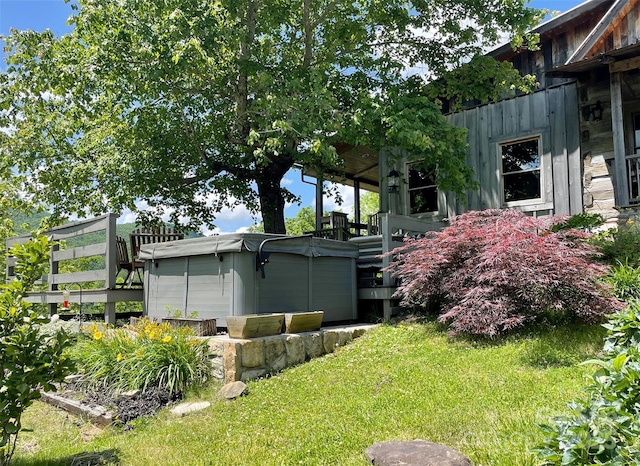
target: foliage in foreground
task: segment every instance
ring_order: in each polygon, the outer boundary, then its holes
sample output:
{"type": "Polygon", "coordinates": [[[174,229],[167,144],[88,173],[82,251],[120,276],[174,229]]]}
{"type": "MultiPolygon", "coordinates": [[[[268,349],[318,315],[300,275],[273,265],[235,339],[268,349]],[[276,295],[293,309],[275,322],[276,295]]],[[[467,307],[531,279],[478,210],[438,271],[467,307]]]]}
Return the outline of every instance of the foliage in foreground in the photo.
{"type": "Polygon", "coordinates": [[[596,245],[602,254],[602,260],[611,265],[615,265],[621,263],[634,267],[640,266],[640,224],[631,217],[627,222],[618,229],[610,230],[595,235],[591,242],[596,245]]]}
{"type": "Polygon", "coordinates": [[[608,331],[604,347],[604,358],[600,360],[591,360],[586,362],[599,364],[599,368],[592,376],[592,385],[587,388],[587,398],[570,403],[570,414],[553,418],[551,423],[541,426],[547,436],[538,452],[545,465],[572,465],[597,464],[622,465],[640,464],[640,303],[632,302],[627,309],[613,316],[605,326],[608,331]]]}
{"type": "Polygon", "coordinates": [[[49,318],[38,313],[31,305],[23,300],[23,296],[42,275],[48,260],[51,244],[45,237],[39,237],[27,243],[13,246],[11,253],[17,260],[15,271],[16,280],[1,287],[3,291],[0,297],[0,431],[2,436],[0,442],[0,465],[9,463],[14,452],[17,438],[21,428],[21,418],[25,409],[41,396],[41,390],[52,390],[54,382],[62,381],[72,368],[71,361],[63,354],[63,350],[71,344],[70,336],[63,330],[47,333],[41,331],[41,325],[49,322],[49,318]]]}
{"type": "Polygon", "coordinates": [[[96,323],[85,329],[87,333],[70,352],[83,376],[83,382],[89,388],[99,388],[117,392],[123,392],[136,389],[146,390],[149,386],[167,389],[170,394],[183,391],[192,386],[204,383],[210,376],[211,368],[208,356],[208,347],[206,341],[195,338],[191,330],[187,328],[174,329],[170,325],[150,321],[145,318],[139,320],[135,326],[120,328],[99,327],[96,323]]]}
{"type": "Polygon", "coordinates": [[[401,281],[397,293],[405,306],[436,309],[441,322],[448,324],[453,333],[467,333],[492,337],[546,316],[576,318],[588,322],[593,322],[621,308],[621,303],[611,296],[606,286],[598,279],[606,274],[607,268],[592,259],[597,253],[594,247],[583,241],[589,234],[571,229],[552,232],[551,227],[563,219],[555,218],[533,218],[515,210],[488,210],[469,212],[450,219],[450,225],[439,232],[428,232],[425,238],[407,240],[405,244],[391,252],[396,259],[388,269],[401,281]]]}

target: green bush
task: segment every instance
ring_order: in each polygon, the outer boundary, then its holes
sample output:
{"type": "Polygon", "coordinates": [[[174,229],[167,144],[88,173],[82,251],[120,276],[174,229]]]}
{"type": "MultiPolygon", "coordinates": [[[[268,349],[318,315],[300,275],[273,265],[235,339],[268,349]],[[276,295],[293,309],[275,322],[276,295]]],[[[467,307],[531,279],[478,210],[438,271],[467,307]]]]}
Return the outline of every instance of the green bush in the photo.
{"type": "Polygon", "coordinates": [[[21,418],[25,409],[41,396],[41,390],[52,390],[54,382],[62,381],[72,368],[71,362],[63,353],[64,349],[72,344],[68,334],[63,329],[50,333],[42,331],[41,326],[49,322],[49,318],[37,312],[30,304],[25,302],[22,298],[37,279],[41,277],[48,260],[51,243],[45,238],[41,237],[21,245],[15,245],[10,252],[17,260],[15,271],[16,280],[1,286],[0,308],[0,428],[2,435],[0,442],[0,465],[8,464],[15,450],[16,441],[21,427],[21,418]]]}
{"type": "Polygon", "coordinates": [[[612,230],[600,233],[594,236],[592,240],[592,244],[597,247],[602,254],[602,260],[611,265],[622,263],[635,267],[640,266],[640,228],[632,223],[618,230],[612,230]]]}
{"type": "Polygon", "coordinates": [[[189,328],[174,329],[170,325],[153,322],[141,318],[136,326],[115,329],[94,324],[85,329],[86,334],[73,349],[71,353],[83,376],[83,382],[89,388],[100,388],[116,392],[122,392],[135,389],[145,390],[149,387],[165,388],[171,393],[182,392],[189,387],[205,382],[210,375],[211,369],[206,341],[195,338],[189,328]]]}
{"type": "Polygon", "coordinates": [[[591,232],[596,228],[603,225],[605,221],[604,217],[599,214],[585,213],[581,213],[572,216],[563,221],[552,226],[550,230],[556,232],[574,229],[577,230],[591,232]]]}
{"type": "Polygon", "coordinates": [[[588,387],[586,399],[569,404],[570,414],[553,418],[550,424],[542,426],[546,436],[543,444],[538,450],[538,454],[545,465],[573,465],[596,464],[624,465],[637,464],[640,455],[640,304],[634,301],[627,309],[614,315],[605,326],[609,332],[605,342],[603,359],[586,361],[600,366],[592,378],[592,385],[588,387]]]}
{"type": "Polygon", "coordinates": [[[609,284],[612,286],[615,296],[622,300],[629,301],[635,299],[640,299],[640,266],[634,267],[628,264],[628,259],[623,263],[619,263],[611,268],[605,280],[609,284]]]}

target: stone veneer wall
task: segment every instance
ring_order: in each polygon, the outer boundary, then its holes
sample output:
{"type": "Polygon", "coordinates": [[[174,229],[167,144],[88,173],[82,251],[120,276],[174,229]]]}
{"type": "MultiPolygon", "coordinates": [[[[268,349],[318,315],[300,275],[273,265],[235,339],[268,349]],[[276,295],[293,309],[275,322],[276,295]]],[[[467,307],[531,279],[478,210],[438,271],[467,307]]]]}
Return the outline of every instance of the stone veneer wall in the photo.
{"type": "Polygon", "coordinates": [[[293,366],[334,351],[338,347],[343,346],[362,335],[376,325],[353,325],[344,327],[331,327],[323,328],[317,331],[295,334],[286,334],[250,339],[233,339],[226,337],[214,337],[207,340],[213,357],[212,364],[214,378],[223,379],[226,383],[240,380],[244,381],[261,377],[269,373],[277,372],[287,367],[293,366]]]}
{"type": "Polygon", "coordinates": [[[612,176],[609,168],[603,155],[597,155],[593,156],[588,152],[584,158],[584,209],[586,213],[597,213],[602,215],[606,220],[607,227],[616,227],[619,213],[615,208],[614,191],[612,176]]]}

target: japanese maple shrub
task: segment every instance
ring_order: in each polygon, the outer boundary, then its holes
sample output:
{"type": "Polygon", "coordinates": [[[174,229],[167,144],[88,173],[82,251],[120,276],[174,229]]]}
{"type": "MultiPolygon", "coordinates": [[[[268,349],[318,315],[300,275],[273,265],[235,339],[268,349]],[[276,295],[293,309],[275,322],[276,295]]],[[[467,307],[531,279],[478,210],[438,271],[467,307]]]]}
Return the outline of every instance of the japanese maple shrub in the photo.
{"type": "Polygon", "coordinates": [[[440,321],[449,325],[452,333],[466,333],[493,337],[544,316],[575,317],[585,321],[594,321],[621,308],[621,303],[611,296],[607,286],[598,279],[606,274],[607,267],[592,260],[597,253],[595,249],[584,241],[590,234],[572,229],[565,229],[554,232],[550,229],[564,219],[557,217],[532,218],[516,210],[488,210],[469,212],[449,219],[449,226],[438,232],[428,232],[423,239],[410,239],[390,253],[395,258],[389,269],[400,282],[395,296],[402,298],[403,306],[430,308],[437,302],[440,321]]]}

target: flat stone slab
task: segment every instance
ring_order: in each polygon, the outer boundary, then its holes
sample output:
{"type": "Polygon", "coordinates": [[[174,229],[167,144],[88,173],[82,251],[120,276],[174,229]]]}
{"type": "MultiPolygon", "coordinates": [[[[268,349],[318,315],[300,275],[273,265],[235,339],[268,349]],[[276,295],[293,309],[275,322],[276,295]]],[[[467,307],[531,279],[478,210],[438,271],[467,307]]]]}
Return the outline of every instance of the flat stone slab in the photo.
{"type": "Polygon", "coordinates": [[[222,388],[217,394],[218,397],[230,400],[246,394],[247,390],[247,386],[244,382],[240,381],[236,381],[234,382],[228,383],[222,387],[222,388]]]}
{"type": "Polygon", "coordinates": [[[179,404],[170,411],[172,414],[179,415],[183,416],[187,414],[203,410],[210,406],[210,402],[202,401],[204,402],[187,402],[179,404]]]}
{"type": "Polygon", "coordinates": [[[222,387],[218,393],[218,398],[225,398],[228,400],[232,400],[239,397],[239,396],[246,395],[247,391],[247,384],[238,380],[237,381],[229,383],[222,387]]]}
{"type": "Polygon", "coordinates": [[[446,446],[422,440],[415,440],[413,441],[393,441],[376,443],[366,449],[365,454],[372,464],[382,466],[395,466],[399,465],[408,466],[472,466],[471,461],[460,453],[446,446]]]}

